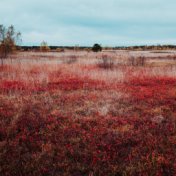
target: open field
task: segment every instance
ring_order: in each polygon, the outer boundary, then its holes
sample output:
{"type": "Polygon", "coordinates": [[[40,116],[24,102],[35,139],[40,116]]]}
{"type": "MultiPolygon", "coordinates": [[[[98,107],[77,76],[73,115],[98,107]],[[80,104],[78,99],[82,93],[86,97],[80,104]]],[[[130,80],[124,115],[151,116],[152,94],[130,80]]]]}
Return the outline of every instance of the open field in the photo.
{"type": "Polygon", "coordinates": [[[24,52],[19,53],[6,60],[3,66],[0,66],[0,175],[7,176],[111,176],[172,176],[176,175],[176,51],[105,51],[100,53],[67,51],[63,53],[51,52],[46,53],[24,52]]]}

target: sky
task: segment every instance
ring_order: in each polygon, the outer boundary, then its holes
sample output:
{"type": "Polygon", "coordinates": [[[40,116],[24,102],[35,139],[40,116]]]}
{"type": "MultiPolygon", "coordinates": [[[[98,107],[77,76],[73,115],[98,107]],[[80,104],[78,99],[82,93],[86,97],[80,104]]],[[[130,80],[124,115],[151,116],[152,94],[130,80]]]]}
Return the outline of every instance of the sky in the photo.
{"type": "Polygon", "coordinates": [[[0,23],[5,26],[14,25],[16,30],[22,32],[22,45],[40,45],[41,41],[46,41],[48,45],[69,46],[73,46],[77,45],[82,46],[91,46],[95,43],[99,43],[103,46],[120,46],[143,45],[174,44],[176,44],[176,0],[97,0],[0,0],[0,23]]]}

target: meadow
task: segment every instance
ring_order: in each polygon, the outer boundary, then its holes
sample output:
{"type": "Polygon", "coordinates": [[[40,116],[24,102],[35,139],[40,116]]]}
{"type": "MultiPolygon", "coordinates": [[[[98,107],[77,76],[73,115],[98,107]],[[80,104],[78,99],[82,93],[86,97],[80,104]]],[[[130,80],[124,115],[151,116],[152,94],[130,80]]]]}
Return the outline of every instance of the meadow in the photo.
{"type": "Polygon", "coordinates": [[[82,51],[66,51],[61,53],[55,52],[49,52],[45,53],[37,52],[21,52],[14,55],[4,61],[4,65],[0,67],[0,175],[5,176],[124,176],[176,176],[176,51],[105,51],[97,53],[82,51]]]}

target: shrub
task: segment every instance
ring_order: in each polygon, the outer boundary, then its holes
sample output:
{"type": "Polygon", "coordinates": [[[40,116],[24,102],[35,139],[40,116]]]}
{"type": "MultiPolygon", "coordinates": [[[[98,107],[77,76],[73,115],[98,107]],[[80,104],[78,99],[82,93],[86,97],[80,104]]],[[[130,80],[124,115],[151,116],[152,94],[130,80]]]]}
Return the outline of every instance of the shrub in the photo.
{"type": "Polygon", "coordinates": [[[132,56],[129,58],[129,64],[132,66],[144,66],[146,61],[146,58],[144,56],[140,56],[135,58],[136,57],[132,56]]]}
{"type": "Polygon", "coordinates": [[[65,58],[63,62],[67,64],[72,64],[76,62],[77,60],[77,56],[75,55],[71,55],[67,58],[65,58]]]}
{"type": "Polygon", "coordinates": [[[56,52],[64,52],[64,48],[58,48],[57,47],[56,52]]]}
{"type": "Polygon", "coordinates": [[[102,55],[101,59],[100,57],[101,61],[98,63],[98,67],[100,68],[107,69],[113,69],[114,67],[114,63],[113,58],[107,55],[102,55]]]}

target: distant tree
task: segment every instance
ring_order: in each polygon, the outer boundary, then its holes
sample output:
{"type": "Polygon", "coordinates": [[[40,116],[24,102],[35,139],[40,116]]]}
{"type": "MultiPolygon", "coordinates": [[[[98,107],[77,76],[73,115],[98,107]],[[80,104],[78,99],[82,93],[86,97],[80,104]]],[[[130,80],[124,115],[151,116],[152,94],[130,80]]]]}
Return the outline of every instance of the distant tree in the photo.
{"type": "Polygon", "coordinates": [[[50,49],[47,43],[48,42],[43,41],[40,46],[40,51],[45,52],[51,51],[50,50],[50,49]]]}
{"type": "Polygon", "coordinates": [[[93,48],[92,46],[92,51],[94,52],[98,52],[103,50],[102,49],[101,45],[97,44],[94,44],[93,48]]]}
{"type": "Polygon", "coordinates": [[[7,58],[9,55],[10,54],[14,51],[15,51],[18,43],[19,42],[21,41],[21,34],[20,32],[16,32],[14,26],[12,25],[7,28],[5,26],[1,25],[0,26],[0,56],[2,66],[3,64],[3,60],[7,58]]]}

